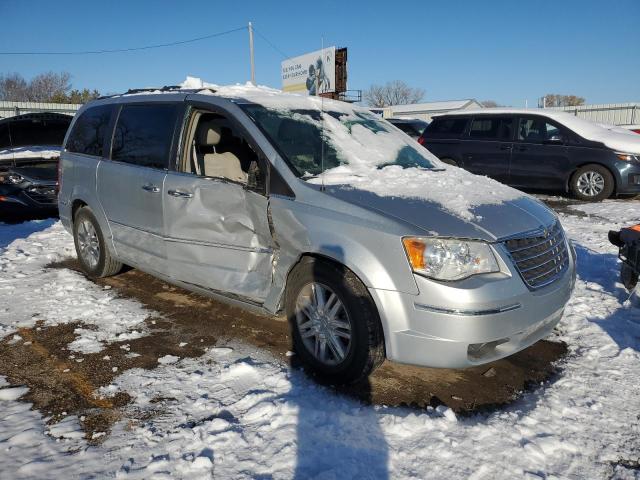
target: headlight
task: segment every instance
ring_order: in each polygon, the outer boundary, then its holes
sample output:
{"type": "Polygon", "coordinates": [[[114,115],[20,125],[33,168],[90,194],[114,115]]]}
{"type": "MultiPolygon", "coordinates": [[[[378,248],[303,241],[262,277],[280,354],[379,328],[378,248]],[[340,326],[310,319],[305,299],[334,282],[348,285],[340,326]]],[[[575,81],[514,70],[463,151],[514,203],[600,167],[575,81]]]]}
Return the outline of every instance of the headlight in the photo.
{"type": "Polygon", "coordinates": [[[619,152],[615,152],[616,156],[621,160],[631,162],[631,161],[640,162],[640,155],[631,153],[619,152]]]}
{"type": "Polygon", "coordinates": [[[409,262],[414,272],[434,279],[447,281],[463,279],[473,275],[484,273],[499,272],[500,270],[492,250],[487,243],[479,241],[473,241],[424,237],[404,237],[403,243],[409,262]]]}
{"type": "Polygon", "coordinates": [[[18,174],[14,173],[0,173],[0,183],[11,184],[19,184],[23,182],[25,178],[18,174]]]}

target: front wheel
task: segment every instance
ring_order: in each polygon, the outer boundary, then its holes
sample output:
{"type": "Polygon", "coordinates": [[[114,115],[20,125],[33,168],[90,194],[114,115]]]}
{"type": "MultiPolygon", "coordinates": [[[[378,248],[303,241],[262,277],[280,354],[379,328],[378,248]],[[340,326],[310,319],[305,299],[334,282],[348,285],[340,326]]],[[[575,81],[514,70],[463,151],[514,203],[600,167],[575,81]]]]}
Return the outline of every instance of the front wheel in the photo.
{"type": "Polygon", "coordinates": [[[294,349],[305,366],[330,382],[340,384],[357,382],[365,378],[384,361],[385,355],[382,327],[375,305],[366,288],[353,272],[341,266],[313,258],[306,258],[294,268],[289,277],[285,309],[291,326],[294,349]]]}
{"type": "Polygon", "coordinates": [[[98,222],[90,208],[85,206],[79,209],[75,215],[73,226],[73,233],[75,246],[78,259],[82,269],[86,275],[92,278],[99,278],[114,275],[122,270],[123,265],[112,257],[106,246],[103,235],[98,222]]]}
{"type": "Polygon", "coordinates": [[[601,201],[610,197],[614,190],[614,179],[609,170],[602,166],[598,165],[586,165],[577,170],[573,175],[570,182],[570,189],[572,193],[577,199],[585,201],[601,201]]]}

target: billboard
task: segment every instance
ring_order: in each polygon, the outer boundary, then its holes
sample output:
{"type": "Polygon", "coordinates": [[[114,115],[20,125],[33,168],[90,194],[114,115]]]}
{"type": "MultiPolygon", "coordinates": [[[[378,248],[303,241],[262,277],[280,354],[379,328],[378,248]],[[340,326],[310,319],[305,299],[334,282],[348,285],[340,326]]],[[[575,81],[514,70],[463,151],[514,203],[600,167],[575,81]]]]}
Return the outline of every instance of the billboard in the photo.
{"type": "Polygon", "coordinates": [[[317,95],[323,93],[335,92],[335,47],[331,47],[316,51],[283,61],[281,65],[282,89],[288,92],[301,93],[311,95],[317,95]]]}

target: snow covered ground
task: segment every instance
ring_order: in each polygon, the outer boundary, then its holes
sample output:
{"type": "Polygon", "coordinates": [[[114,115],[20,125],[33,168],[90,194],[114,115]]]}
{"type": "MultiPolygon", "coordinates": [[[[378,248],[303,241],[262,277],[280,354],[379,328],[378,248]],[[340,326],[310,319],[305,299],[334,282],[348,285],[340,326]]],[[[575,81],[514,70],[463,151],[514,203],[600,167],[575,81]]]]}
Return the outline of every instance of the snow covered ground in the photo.
{"type": "MultiPolygon", "coordinates": [[[[640,202],[610,202],[572,206],[576,214],[562,214],[562,221],[578,252],[579,281],[559,328],[559,337],[569,345],[570,352],[557,377],[495,413],[458,418],[445,407],[423,411],[401,408],[369,407],[325,389],[268,355],[241,344],[211,348],[200,358],[163,358],[154,370],[127,370],[99,393],[105,397],[124,390],[134,398],[128,409],[152,411],[160,407],[153,400],[164,397],[161,414],[135,422],[122,419],[100,445],[90,446],[83,437],[77,417],[69,416],[54,426],[19,398],[28,391],[24,386],[9,386],[0,376],[0,478],[60,478],[93,477],[140,478],[464,478],[640,478],[640,470],[632,466],[640,458],[640,309],[627,302],[629,295],[617,281],[619,267],[614,249],[607,241],[607,230],[640,221],[640,202]]],[[[38,319],[50,326],[79,320],[88,327],[79,329],[72,348],[79,352],[98,352],[107,341],[145,335],[143,321],[150,313],[134,301],[121,298],[67,269],[43,269],[46,263],[73,255],[72,240],[57,222],[41,221],[18,225],[0,225],[0,336],[11,336],[19,344],[18,328],[34,326],[38,319]]]]}

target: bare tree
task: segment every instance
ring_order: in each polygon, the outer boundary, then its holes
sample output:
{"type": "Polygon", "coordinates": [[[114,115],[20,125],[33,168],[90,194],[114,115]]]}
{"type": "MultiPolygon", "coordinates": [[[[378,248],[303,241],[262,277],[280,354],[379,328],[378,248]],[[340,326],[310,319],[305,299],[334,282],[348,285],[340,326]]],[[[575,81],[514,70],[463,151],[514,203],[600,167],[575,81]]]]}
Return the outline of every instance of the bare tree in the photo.
{"type": "Polygon", "coordinates": [[[363,97],[366,103],[373,107],[385,107],[393,105],[398,105],[416,103],[422,100],[425,95],[424,89],[411,87],[401,80],[389,81],[384,85],[373,85],[363,93],[363,97]]]}
{"type": "Polygon", "coordinates": [[[585,105],[585,98],[572,95],[552,94],[548,94],[544,96],[545,100],[545,107],[555,107],[574,106],[585,105]]]}
{"type": "Polygon", "coordinates": [[[7,100],[22,101],[28,99],[28,92],[29,86],[26,80],[18,73],[9,74],[0,76],[0,100],[7,100]]]}
{"type": "Polygon", "coordinates": [[[71,89],[70,74],[66,72],[57,73],[53,72],[47,72],[36,76],[29,82],[24,79],[21,74],[16,73],[4,75],[0,75],[0,100],[21,101],[33,101],[59,103],[85,103],[100,96],[100,92],[96,90],[82,89],[84,90],[71,89]]]}
{"type": "Polygon", "coordinates": [[[481,101],[480,104],[485,108],[495,108],[500,106],[496,101],[492,100],[484,100],[486,101],[481,101]]]}
{"type": "Polygon", "coordinates": [[[71,88],[70,80],[71,76],[68,72],[54,73],[56,72],[48,72],[38,75],[32,79],[29,85],[29,101],[49,101],[55,98],[59,98],[67,93],[71,88]]]}

